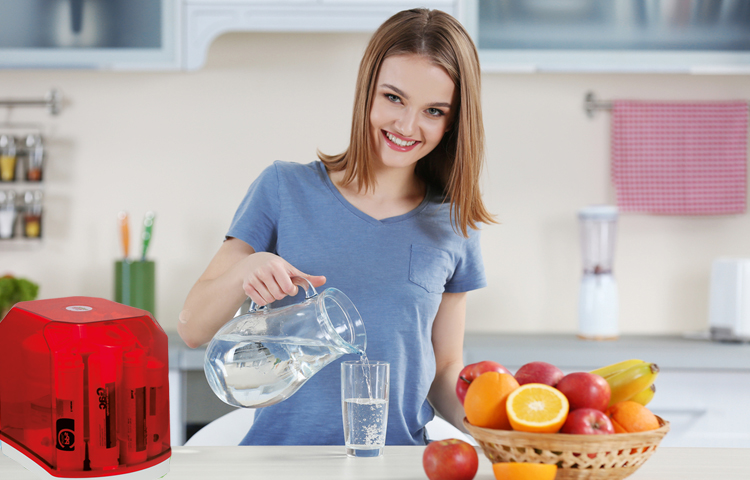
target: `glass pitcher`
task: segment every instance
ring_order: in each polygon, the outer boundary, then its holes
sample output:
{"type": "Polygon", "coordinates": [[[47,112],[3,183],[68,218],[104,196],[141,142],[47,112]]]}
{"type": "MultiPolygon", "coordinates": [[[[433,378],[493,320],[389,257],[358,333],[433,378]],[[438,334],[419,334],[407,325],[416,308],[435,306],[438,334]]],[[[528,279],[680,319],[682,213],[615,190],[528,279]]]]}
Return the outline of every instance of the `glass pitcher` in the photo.
{"type": "Polygon", "coordinates": [[[258,308],[252,302],[247,314],[237,316],[221,328],[208,345],[204,359],[204,368],[208,382],[215,394],[223,401],[232,406],[257,408],[275,404],[291,396],[310,378],[321,369],[344,354],[365,354],[366,334],[362,319],[352,301],[338,289],[329,288],[318,294],[310,282],[301,277],[292,277],[293,283],[305,288],[305,300],[299,303],[278,308],[266,306],[258,308]]]}

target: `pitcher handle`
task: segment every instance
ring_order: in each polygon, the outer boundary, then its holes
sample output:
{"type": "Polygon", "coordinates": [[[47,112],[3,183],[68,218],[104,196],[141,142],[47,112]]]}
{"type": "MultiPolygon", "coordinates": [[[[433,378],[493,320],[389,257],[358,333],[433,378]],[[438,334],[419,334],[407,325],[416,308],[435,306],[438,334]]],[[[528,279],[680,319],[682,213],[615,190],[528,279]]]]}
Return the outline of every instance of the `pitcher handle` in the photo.
{"type": "MultiPolygon", "coordinates": [[[[307,278],[297,276],[293,276],[291,279],[293,283],[305,289],[305,301],[318,295],[317,291],[311,283],[307,278]]],[[[258,307],[256,303],[251,300],[247,313],[250,313],[261,310],[266,310],[270,308],[268,304],[261,307],[258,307]]]]}

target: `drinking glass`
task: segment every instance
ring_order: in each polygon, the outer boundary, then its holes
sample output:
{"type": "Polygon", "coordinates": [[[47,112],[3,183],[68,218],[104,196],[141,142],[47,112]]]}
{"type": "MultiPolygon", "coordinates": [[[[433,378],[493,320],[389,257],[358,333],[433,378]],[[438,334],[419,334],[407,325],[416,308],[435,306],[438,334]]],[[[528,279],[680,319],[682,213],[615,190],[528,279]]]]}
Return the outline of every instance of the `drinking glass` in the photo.
{"type": "Polygon", "coordinates": [[[357,457],[376,457],[382,455],[385,443],[388,413],[389,381],[389,363],[380,361],[370,362],[360,360],[341,362],[341,383],[344,436],[347,455],[357,457]]]}

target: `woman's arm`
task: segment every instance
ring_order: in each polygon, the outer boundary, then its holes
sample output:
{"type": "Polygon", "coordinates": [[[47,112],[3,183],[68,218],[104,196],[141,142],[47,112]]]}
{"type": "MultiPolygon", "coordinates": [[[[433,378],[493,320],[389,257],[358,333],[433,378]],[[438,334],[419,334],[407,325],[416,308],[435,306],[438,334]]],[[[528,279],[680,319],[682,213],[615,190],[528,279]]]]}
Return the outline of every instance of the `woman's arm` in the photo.
{"type": "Polygon", "coordinates": [[[442,300],[433,324],[432,335],[432,340],[436,361],[436,375],[429,392],[428,399],[432,405],[442,417],[462,431],[466,431],[463,425],[464,409],[457,397],[455,389],[459,374],[463,367],[463,346],[466,310],[466,292],[462,293],[443,293],[442,300]]]}
{"type": "Polygon", "coordinates": [[[239,307],[247,297],[242,288],[242,274],[240,266],[243,261],[255,252],[253,248],[244,242],[236,239],[229,239],[224,242],[207,267],[191,289],[179,317],[178,332],[183,340],[189,347],[194,348],[208,342],[219,328],[233,317],[239,307]]]}
{"type": "Polygon", "coordinates": [[[277,255],[265,252],[257,252],[245,242],[234,238],[228,238],[222,245],[204,272],[192,288],[189,293],[179,317],[178,332],[183,340],[189,347],[194,348],[208,342],[221,327],[232,318],[240,306],[248,296],[260,306],[297,293],[297,288],[291,281],[291,276],[301,276],[307,278],[314,286],[319,287],[325,283],[325,277],[308,275],[301,272],[277,255]]]}

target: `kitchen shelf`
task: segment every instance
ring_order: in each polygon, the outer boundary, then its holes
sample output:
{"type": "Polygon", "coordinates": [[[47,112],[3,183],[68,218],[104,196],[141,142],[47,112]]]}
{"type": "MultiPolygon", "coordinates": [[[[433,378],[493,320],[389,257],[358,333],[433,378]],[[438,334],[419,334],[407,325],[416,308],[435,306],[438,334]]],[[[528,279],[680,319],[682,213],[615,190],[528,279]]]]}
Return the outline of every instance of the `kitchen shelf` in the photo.
{"type": "Polygon", "coordinates": [[[16,236],[10,239],[0,239],[0,249],[5,250],[12,250],[16,251],[29,250],[35,250],[41,247],[43,243],[43,237],[39,238],[29,238],[16,236]]]}
{"type": "Polygon", "coordinates": [[[6,190],[10,189],[21,190],[45,190],[44,181],[40,181],[34,182],[22,180],[20,181],[0,182],[0,190],[6,190]]]}

